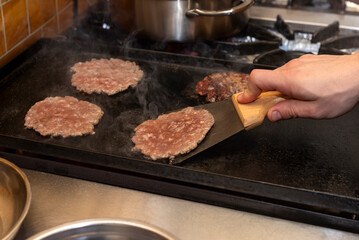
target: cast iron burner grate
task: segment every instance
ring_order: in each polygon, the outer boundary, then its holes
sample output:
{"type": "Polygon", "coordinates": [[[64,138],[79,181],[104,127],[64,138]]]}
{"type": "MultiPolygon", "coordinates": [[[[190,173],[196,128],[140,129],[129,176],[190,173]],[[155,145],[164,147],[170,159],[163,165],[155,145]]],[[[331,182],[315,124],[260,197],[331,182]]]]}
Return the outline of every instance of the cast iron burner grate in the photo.
{"type": "Polygon", "coordinates": [[[307,53],[318,54],[327,54],[338,55],[349,54],[359,50],[359,35],[344,36],[340,36],[339,22],[334,22],[313,32],[307,32],[292,29],[279,14],[276,20],[269,28],[250,20],[245,29],[238,34],[230,38],[207,41],[188,42],[184,43],[178,42],[159,42],[140,38],[136,32],[128,33],[116,26],[112,21],[108,10],[104,4],[97,4],[90,9],[87,14],[74,31],[67,34],[72,38],[96,39],[97,41],[125,47],[126,48],[134,48],[183,55],[201,57],[212,59],[217,59],[254,64],[255,67],[273,69],[281,66],[287,62],[302,55],[307,53]]]}

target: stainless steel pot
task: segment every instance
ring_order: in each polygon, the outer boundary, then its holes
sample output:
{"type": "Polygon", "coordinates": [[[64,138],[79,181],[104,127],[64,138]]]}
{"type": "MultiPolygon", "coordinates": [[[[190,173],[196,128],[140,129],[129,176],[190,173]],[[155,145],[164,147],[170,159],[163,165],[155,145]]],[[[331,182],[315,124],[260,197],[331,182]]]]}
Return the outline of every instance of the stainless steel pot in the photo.
{"type": "Polygon", "coordinates": [[[112,20],[121,28],[128,31],[138,31],[140,35],[159,41],[176,41],[183,42],[187,41],[204,40],[223,38],[236,34],[244,28],[248,20],[247,12],[246,11],[254,2],[254,0],[180,0],[110,0],[110,7],[112,20]]]}
{"type": "Polygon", "coordinates": [[[14,238],[27,214],[30,206],[31,198],[31,193],[30,184],[25,174],[15,165],[8,161],[4,159],[0,158],[0,239],[5,240],[9,240],[14,238]]]}

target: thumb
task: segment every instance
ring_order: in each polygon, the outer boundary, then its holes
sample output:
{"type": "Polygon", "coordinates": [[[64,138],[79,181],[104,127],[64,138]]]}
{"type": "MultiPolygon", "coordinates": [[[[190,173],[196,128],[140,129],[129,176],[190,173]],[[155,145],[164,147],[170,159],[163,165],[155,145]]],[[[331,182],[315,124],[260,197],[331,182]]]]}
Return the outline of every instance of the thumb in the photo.
{"type": "Polygon", "coordinates": [[[303,118],[313,117],[313,113],[315,108],[314,102],[303,101],[291,99],[289,100],[285,100],[278,103],[270,109],[269,110],[267,114],[268,119],[273,122],[278,121],[284,119],[288,119],[300,117],[303,118]]]}

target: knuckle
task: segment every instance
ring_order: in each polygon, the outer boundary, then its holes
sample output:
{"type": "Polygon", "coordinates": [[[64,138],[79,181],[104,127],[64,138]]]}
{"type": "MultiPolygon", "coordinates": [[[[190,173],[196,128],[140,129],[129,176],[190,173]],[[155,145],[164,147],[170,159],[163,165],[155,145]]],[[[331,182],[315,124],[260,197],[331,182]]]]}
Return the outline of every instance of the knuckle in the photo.
{"type": "Polygon", "coordinates": [[[281,113],[283,118],[286,119],[294,118],[298,117],[297,110],[295,105],[291,104],[288,101],[288,104],[285,104],[282,108],[281,113]]]}
{"type": "Polygon", "coordinates": [[[288,110],[288,114],[289,118],[296,118],[298,117],[298,113],[297,109],[295,105],[293,107],[293,105],[289,107],[288,110]]]}
{"type": "Polygon", "coordinates": [[[310,58],[314,55],[312,54],[305,54],[301,56],[298,58],[303,60],[304,59],[310,58]]]}
{"type": "Polygon", "coordinates": [[[281,75],[281,79],[284,79],[282,80],[287,81],[292,78],[298,75],[299,71],[298,73],[297,63],[293,62],[289,62],[289,63],[286,68],[281,69],[280,73],[281,75]]]}
{"type": "Polygon", "coordinates": [[[310,107],[307,109],[307,113],[308,117],[316,119],[318,119],[322,118],[323,114],[322,109],[321,109],[317,106],[313,106],[315,107],[310,107]]]}
{"type": "Polygon", "coordinates": [[[317,104],[309,108],[308,109],[308,116],[314,119],[320,119],[327,118],[329,117],[328,112],[326,108],[318,104],[317,104]]]}
{"type": "Polygon", "coordinates": [[[251,72],[249,77],[250,81],[250,82],[255,83],[257,83],[257,80],[260,73],[255,69],[252,71],[251,72]]]}
{"type": "Polygon", "coordinates": [[[302,60],[303,59],[297,58],[290,60],[286,65],[290,67],[297,66],[301,64],[302,60]]]}

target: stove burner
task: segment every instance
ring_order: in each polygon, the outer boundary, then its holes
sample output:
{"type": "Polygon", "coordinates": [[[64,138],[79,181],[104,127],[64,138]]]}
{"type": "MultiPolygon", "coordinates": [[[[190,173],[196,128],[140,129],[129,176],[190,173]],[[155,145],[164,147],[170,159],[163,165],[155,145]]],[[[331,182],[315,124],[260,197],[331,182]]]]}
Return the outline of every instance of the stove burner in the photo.
{"type": "Polygon", "coordinates": [[[274,25],[275,29],[287,39],[289,40],[293,40],[294,38],[294,33],[290,26],[288,25],[280,15],[277,15],[277,17],[276,21],[274,25]]]}
{"type": "MultiPolygon", "coordinates": [[[[139,38],[138,33],[133,33],[127,34],[112,23],[104,5],[97,8],[92,8],[88,15],[81,23],[79,29],[85,29],[85,36],[90,38],[94,36],[102,41],[130,48],[135,48],[196,57],[204,57],[210,59],[217,59],[235,62],[252,63],[257,67],[261,67],[273,69],[277,67],[281,66],[290,60],[298,57],[306,53],[321,54],[342,54],[351,53],[358,50],[359,45],[352,42],[356,37],[352,36],[345,40],[345,38],[339,37],[339,22],[334,22],[313,32],[309,32],[294,30],[279,14],[272,27],[265,27],[250,20],[246,27],[238,34],[229,38],[210,41],[186,42],[187,43],[175,42],[158,42],[151,40],[139,38]]],[[[78,37],[83,33],[79,30],[75,36],[78,37]]]]}
{"type": "Polygon", "coordinates": [[[350,53],[348,54],[353,53],[359,51],[359,36],[358,34],[354,34],[356,35],[343,36],[333,39],[331,39],[322,43],[322,46],[326,48],[334,49],[338,49],[342,51],[343,52],[350,53]]]}
{"type": "Polygon", "coordinates": [[[277,49],[270,51],[256,57],[253,61],[253,63],[257,68],[274,69],[283,65],[293,59],[298,58],[303,55],[307,53],[306,52],[300,51],[285,51],[281,49],[277,49]]]}
{"type": "MultiPolygon", "coordinates": [[[[270,51],[260,55],[253,60],[253,63],[256,68],[273,69],[277,68],[282,66],[288,62],[305,54],[308,54],[308,52],[302,51],[285,51],[281,49],[277,49],[270,51]]],[[[321,47],[319,50],[318,54],[340,55],[342,55],[347,54],[344,52],[336,49],[326,48],[321,47]]]]}
{"type": "Polygon", "coordinates": [[[331,37],[332,37],[336,36],[339,32],[339,23],[340,22],[336,21],[327,26],[322,28],[317,31],[313,33],[311,42],[314,43],[321,42],[331,37]]]}
{"type": "Polygon", "coordinates": [[[282,38],[270,31],[266,28],[262,26],[249,22],[243,34],[246,34],[260,40],[265,40],[269,41],[278,42],[280,45],[282,42],[282,38]]]}

